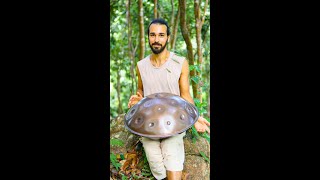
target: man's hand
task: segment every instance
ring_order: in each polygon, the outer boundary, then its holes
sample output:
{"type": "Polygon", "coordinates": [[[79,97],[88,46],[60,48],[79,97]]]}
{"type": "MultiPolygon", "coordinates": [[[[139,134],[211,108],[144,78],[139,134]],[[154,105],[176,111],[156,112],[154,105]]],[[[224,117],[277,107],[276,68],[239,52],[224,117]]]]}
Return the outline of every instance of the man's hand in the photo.
{"type": "Polygon", "coordinates": [[[140,101],[143,97],[138,91],[137,94],[138,95],[132,95],[129,100],[128,104],[128,108],[130,108],[140,101]]]}
{"type": "Polygon", "coordinates": [[[198,120],[194,125],[195,129],[199,132],[203,132],[207,131],[208,133],[209,135],[210,133],[210,128],[209,130],[210,123],[211,122],[209,122],[201,116],[200,116],[198,120]]]}

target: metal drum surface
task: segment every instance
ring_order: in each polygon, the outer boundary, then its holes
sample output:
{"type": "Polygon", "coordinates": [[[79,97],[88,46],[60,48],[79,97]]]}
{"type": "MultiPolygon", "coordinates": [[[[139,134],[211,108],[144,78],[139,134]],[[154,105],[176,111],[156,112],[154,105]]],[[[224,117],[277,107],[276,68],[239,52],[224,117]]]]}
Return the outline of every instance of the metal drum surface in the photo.
{"type": "Polygon", "coordinates": [[[188,129],[196,122],[199,117],[198,111],[196,107],[179,96],[173,94],[167,93],[157,93],[145,97],[132,107],[128,111],[125,116],[125,127],[130,131],[135,134],[153,139],[161,139],[180,134],[188,129]]]}

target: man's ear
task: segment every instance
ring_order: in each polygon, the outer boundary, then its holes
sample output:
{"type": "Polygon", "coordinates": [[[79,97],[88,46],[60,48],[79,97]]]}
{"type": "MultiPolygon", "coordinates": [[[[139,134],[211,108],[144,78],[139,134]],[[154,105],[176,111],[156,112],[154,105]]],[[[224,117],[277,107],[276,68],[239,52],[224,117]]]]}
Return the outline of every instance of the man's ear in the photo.
{"type": "Polygon", "coordinates": [[[168,39],[167,41],[170,42],[170,36],[169,34],[168,39]]]}

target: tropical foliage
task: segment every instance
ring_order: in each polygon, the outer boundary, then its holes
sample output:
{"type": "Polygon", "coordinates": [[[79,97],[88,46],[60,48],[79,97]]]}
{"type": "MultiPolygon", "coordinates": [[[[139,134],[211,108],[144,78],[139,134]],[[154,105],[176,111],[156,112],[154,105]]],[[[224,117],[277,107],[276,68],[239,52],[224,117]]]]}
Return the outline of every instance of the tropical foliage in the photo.
{"type": "Polygon", "coordinates": [[[131,95],[136,93],[137,81],[136,72],[136,64],[141,58],[141,53],[145,56],[149,55],[151,51],[148,44],[147,33],[147,29],[150,21],[156,17],[160,17],[166,20],[170,24],[172,35],[176,38],[171,37],[172,41],[169,42],[168,49],[180,55],[188,58],[190,67],[190,79],[191,93],[195,99],[195,103],[203,116],[210,119],[210,93],[209,95],[210,86],[209,82],[210,76],[210,2],[197,0],[192,1],[180,0],[164,0],[160,1],[148,0],[111,0],[110,5],[110,115],[114,118],[119,114],[127,112],[127,106],[128,100],[131,95]],[[143,28],[140,27],[139,15],[143,16],[143,28]],[[144,35],[143,41],[141,41],[141,28],[144,35]],[[181,30],[185,31],[189,34],[183,35],[181,30]],[[191,44],[187,45],[188,42],[184,39],[189,39],[191,44]],[[187,46],[192,46],[190,53],[187,46]],[[139,9],[139,2],[141,5],[142,11],[139,9]],[[187,26],[182,29],[183,24],[187,26]],[[141,47],[143,43],[145,48],[141,47]],[[195,6],[199,3],[199,7],[195,6]]]}

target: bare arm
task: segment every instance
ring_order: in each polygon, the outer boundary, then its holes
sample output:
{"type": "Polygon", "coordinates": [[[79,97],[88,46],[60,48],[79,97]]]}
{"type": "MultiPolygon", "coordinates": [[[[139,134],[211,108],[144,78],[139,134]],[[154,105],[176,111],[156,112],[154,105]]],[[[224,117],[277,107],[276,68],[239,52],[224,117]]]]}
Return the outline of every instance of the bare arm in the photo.
{"type": "MultiPolygon", "coordinates": [[[[182,70],[179,81],[180,92],[180,96],[189,102],[193,104],[194,104],[193,98],[191,96],[189,89],[189,65],[187,60],[185,60],[182,67],[182,70]]],[[[197,131],[199,132],[203,132],[208,131],[206,132],[210,133],[210,129],[209,128],[210,124],[207,120],[200,116],[196,123],[194,125],[197,131]]]]}
{"type": "Polygon", "coordinates": [[[132,95],[129,100],[128,104],[128,108],[132,107],[134,105],[140,101],[143,97],[144,96],[143,91],[143,84],[142,82],[140,73],[138,67],[136,69],[137,72],[138,82],[137,92],[136,95],[132,95]]]}
{"type": "Polygon", "coordinates": [[[141,78],[141,77],[138,66],[137,65],[136,70],[138,79],[138,83],[137,94],[138,92],[143,96],[144,96],[143,91],[143,84],[141,78]]]}
{"type": "Polygon", "coordinates": [[[189,102],[193,104],[194,104],[193,98],[191,96],[189,88],[189,65],[187,60],[185,60],[182,66],[182,70],[179,81],[180,95],[183,98],[189,102]]]}

